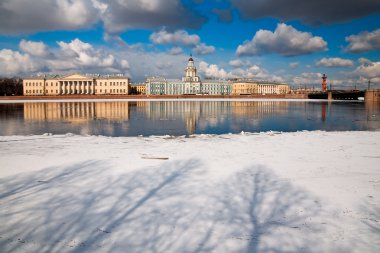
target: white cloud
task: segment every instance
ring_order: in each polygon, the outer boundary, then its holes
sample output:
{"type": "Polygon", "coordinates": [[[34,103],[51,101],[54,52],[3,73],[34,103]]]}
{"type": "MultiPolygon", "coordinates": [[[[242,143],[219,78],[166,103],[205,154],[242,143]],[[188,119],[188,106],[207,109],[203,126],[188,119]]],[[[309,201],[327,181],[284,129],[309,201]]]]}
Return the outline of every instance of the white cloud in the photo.
{"type": "Polygon", "coordinates": [[[317,67],[318,66],[327,67],[331,68],[332,67],[352,67],[353,65],[353,61],[348,59],[344,59],[336,57],[337,58],[323,58],[316,62],[317,67]]]}
{"type": "Polygon", "coordinates": [[[199,64],[199,72],[206,78],[214,78],[218,79],[221,78],[223,79],[228,78],[228,74],[224,69],[220,68],[215,64],[208,64],[207,62],[201,61],[199,64]]]}
{"type": "Polygon", "coordinates": [[[21,41],[19,44],[20,49],[24,52],[29,54],[33,56],[38,56],[42,57],[47,55],[48,53],[48,49],[46,45],[42,42],[35,42],[31,41],[21,40],[21,41]]]}
{"type": "Polygon", "coordinates": [[[197,45],[196,46],[193,50],[193,52],[199,55],[202,55],[211,54],[215,52],[215,47],[213,46],[208,46],[204,43],[201,43],[197,45]]]}
{"type": "Polygon", "coordinates": [[[301,75],[294,76],[291,78],[291,82],[294,84],[301,85],[318,85],[322,83],[322,78],[321,80],[322,75],[321,73],[311,72],[305,72],[303,73],[299,74],[301,75]]]}
{"type": "Polygon", "coordinates": [[[222,78],[222,79],[231,78],[246,78],[260,80],[268,80],[280,82],[284,82],[283,78],[279,76],[270,74],[264,69],[257,65],[246,62],[244,64],[247,68],[236,67],[229,72],[222,68],[221,68],[216,64],[210,64],[206,62],[201,61],[199,65],[199,72],[206,78],[213,78],[217,79],[222,78]]]}
{"type": "Polygon", "coordinates": [[[68,43],[62,42],[57,42],[59,46],[62,53],[67,56],[67,60],[75,62],[75,64],[79,66],[96,67],[113,67],[117,64],[114,55],[108,53],[103,51],[94,49],[91,44],[85,43],[78,39],[76,39],[68,43]]]}
{"type": "Polygon", "coordinates": [[[244,66],[244,62],[243,61],[239,59],[237,59],[229,61],[229,65],[235,68],[239,68],[243,66],[244,66]]]}
{"type": "Polygon", "coordinates": [[[290,64],[289,62],[289,66],[291,69],[295,69],[299,66],[299,62],[291,62],[290,64]]]}
{"type": "Polygon", "coordinates": [[[371,81],[376,83],[380,83],[380,61],[376,62],[374,62],[364,58],[360,58],[362,59],[359,59],[360,66],[359,66],[355,69],[354,74],[355,75],[361,79],[371,80],[371,81]]]}
{"type": "Polygon", "coordinates": [[[29,55],[27,54],[23,54],[19,52],[7,49],[4,49],[0,50],[0,75],[5,76],[11,76],[29,72],[35,71],[39,69],[39,66],[37,62],[33,61],[29,55]]]}
{"type": "Polygon", "coordinates": [[[183,46],[191,46],[189,47],[195,46],[200,42],[200,38],[199,36],[194,34],[190,35],[185,31],[183,30],[178,30],[173,33],[168,32],[165,30],[161,30],[158,32],[153,33],[150,35],[150,39],[153,43],[158,44],[169,44],[183,46]]]}
{"type": "MultiPolygon", "coordinates": [[[[195,34],[189,34],[184,30],[178,30],[174,32],[169,32],[163,29],[158,32],[155,32],[150,35],[150,40],[155,44],[168,44],[178,46],[192,47],[193,52],[199,55],[203,55],[210,54],[215,52],[215,47],[206,45],[205,43],[201,43],[201,40],[199,36],[195,34]]],[[[178,47],[174,47],[168,52],[171,54],[178,54],[182,53],[178,47]]]]}
{"type": "Polygon", "coordinates": [[[292,56],[310,54],[315,52],[327,50],[327,42],[320,37],[314,36],[310,33],[306,32],[301,32],[292,27],[292,26],[282,23],[277,25],[277,29],[273,32],[266,30],[259,30],[255,35],[251,41],[246,41],[241,45],[239,45],[236,52],[238,56],[261,55],[269,53],[276,53],[285,56],[292,56]]]}
{"type": "Polygon", "coordinates": [[[365,52],[373,50],[380,50],[380,29],[377,29],[377,30],[370,32],[367,31],[359,33],[358,35],[352,35],[345,38],[345,40],[350,43],[349,44],[346,48],[345,50],[349,52],[358,53],[365,52]]]}
{"type": "Polygon", "coordinates": [[[171,55],[179,55],[183,53],[183,51],[181,47],[174,47],[170,49],[168,53],[171,55]]]}
{"type": "Polygon", "coordinates": [[[5,49],[0,51],[0,74],[8,76],[11,75],[26,75],[34,73],[38,71],[42,71],[46,73],[54,73],[56,74],[75,71],[86,73],[124,73],[131,68],[127,58],[110,49],[104,49],[94,48],[91,44],[83,42],[79,39],[75,39],[69,43],[61,41],[57,43],[59,48],[50,48],[43,43],[24,40],[20,42],[20,49],[26,53],[5,49]],[[33,48],[35,48],[33,53],[33,48]]]}

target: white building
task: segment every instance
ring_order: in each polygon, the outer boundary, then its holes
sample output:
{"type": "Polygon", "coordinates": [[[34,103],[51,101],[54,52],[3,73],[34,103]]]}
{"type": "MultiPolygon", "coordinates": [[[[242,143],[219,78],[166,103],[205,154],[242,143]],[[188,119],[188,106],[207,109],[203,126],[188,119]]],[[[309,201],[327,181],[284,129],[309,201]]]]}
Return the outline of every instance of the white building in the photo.
{"type": "Polygon", "coordinates": [[[146,95],[172,95],[195,94],[220,95],[238,95],[259,94],[263,95],[270,94],[287,94],[289,91],[289,85],[282,83],[250,80],[244,79],[232,81],[228,80],[211,80],[207,79],[202,81],[198,75],[197,77],[197,70],[192,57],[190,57],[187,66],[185,70],[185,74],[182,80],[178,79],[168,79],[161,77],[155,77],[147,78],[146,83],[146,95]]]}
{"type": "Polygon", "coordinates": [[[182,80],[178,79],[168,79],[161,77],[155,77],[147,78],[146,83],[146,95],[172,95],[195,94],[223,95],[230,95],[232,88],[232,82],[224,80],[209,80],[201,81],[199,76],[197,76],[197,70],[195,66],[194,61],[192,57],[190,57],[187,66],[185,70],[185,75],[182,80]]]}

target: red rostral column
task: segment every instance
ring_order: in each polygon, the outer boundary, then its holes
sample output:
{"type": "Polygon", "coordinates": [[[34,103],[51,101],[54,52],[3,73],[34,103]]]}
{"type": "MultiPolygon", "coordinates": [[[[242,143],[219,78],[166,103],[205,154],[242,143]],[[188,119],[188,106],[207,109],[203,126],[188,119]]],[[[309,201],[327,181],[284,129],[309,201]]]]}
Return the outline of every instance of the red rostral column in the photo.
{"type": "Polygon", "coordinates": [[[322,78],[323,82],[322,80],[322,90],[324,93],[327,89],[327,84],[326,79],[327,81],[327,77],[324,73],[323,75],[322,78]]]}

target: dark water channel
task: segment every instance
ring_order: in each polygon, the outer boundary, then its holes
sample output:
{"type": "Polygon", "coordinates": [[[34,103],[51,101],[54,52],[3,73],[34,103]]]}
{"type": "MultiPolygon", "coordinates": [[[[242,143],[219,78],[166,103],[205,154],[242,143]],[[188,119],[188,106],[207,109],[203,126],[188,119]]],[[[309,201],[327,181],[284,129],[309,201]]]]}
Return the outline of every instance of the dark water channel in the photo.
{"type": "Polygon", "coordinates": [[[124,136],[174,135],[238,133],[242,131],[246,132],[277,131],[289,132],[307,130],[343,131],[350,130],[380,130],[380,105],[361,102],[322,102],[312,101],[308,102],[292,101],[139,101],[135,102],[117,101],[109,101],[105,102],[42,102],[7,104],[0,104],[0,135],[31,135],[48,133],[57,134],[71,133],[85,135],[124,136]]]}

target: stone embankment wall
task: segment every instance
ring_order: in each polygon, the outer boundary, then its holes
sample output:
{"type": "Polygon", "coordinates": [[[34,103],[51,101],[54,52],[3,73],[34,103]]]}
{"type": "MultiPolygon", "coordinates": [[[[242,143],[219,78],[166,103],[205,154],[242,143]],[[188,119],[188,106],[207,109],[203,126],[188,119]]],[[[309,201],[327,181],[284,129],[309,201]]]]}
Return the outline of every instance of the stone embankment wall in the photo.
{"type": "Polygon", "coordinates": [[[4,96],[0,97],[0,100],[75,100],[98,99],[177,99],[185,99],[189,98],[194,99],[204,99],[208,98],[212,99],[214,98],[218,99],[229,98],[239,99],[250,98],[276,99],[307,99],[307,94],[283,94],[281,95],[269,94],[267,95],[239,95],[235,96],[229,95],[224,96],[222,95],[147,95],[86,95],[75,95],[53,96],[4,96]]]}
{"type": "Polygon", "coordinates": [[[379,89],[377,90],[370,90],[365,92],[365,101],[372,102],[380,102],[380,91],[379,89]]]}

